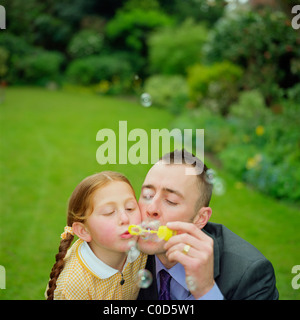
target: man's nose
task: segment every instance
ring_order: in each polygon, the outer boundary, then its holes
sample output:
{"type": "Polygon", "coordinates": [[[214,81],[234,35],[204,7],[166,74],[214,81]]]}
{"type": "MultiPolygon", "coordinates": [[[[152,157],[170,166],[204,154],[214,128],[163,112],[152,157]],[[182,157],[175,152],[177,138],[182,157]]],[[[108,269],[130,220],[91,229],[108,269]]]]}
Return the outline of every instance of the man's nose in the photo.
{"type": "Polygon", "coordinates": [[[160,203],[159,199],[154,197],[149,205],[147,206],[146,211],[148,217],[156,219],[160,218],[161,214],[160,203]]]}

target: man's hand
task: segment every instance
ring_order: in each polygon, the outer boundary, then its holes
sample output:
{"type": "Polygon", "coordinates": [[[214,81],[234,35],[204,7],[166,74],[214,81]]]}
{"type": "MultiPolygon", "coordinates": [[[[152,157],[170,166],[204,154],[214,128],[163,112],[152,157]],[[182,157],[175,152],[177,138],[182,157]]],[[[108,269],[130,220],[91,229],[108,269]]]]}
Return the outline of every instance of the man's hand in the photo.
{"type": "Polygon", "coordinates": [[[195,284],[190,291],[197,300],[211,290],[215,283],[214,278],[214,268],[213,239],[207,235],[193,223],[181,222],[168,222],[167,227],[178,232],[175,236],[171,237],[169,241],[164,246],[167,251],[166,256],[170,262],[176,262],[180,263],[184,266],[186,275],[192,278],[195,284]],[[187,254],[182,251],[186,245],[190,245],[190,248],[187,254]]]}

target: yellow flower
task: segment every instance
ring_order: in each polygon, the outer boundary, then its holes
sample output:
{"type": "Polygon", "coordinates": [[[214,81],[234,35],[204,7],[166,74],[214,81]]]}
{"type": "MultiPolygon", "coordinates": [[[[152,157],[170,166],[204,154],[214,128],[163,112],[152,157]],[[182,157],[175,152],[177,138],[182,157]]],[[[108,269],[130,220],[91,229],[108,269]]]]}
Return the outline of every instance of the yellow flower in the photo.
{"type": "Polygon", "coordinates": [[[262,136],[264,133],[264,127],[260,125],[258,127],[257,125],[255,132],[256,130],[256,135],[258,136],[262,136]]]}
{"type": "Polygon", "coordinates": [[[248,159],[246,164],[246,168],[249,170],[257,166],[262,160],[262,156],[261,154],[257,154],[253,157],[248,159]]]}
{"type": "Polygon", "coordinates": [[[247,160],[246,167],[248,170],[249,170],[255,167],[257,162],[255,159],[256,158],[250,158],[247,160]]]}
{"type": "Polygon", "coordinates": [[[98,92],[103,93],[105,94],[110,88],[110,82],[106,80],[101,80],[98,86],[98,92]]]}

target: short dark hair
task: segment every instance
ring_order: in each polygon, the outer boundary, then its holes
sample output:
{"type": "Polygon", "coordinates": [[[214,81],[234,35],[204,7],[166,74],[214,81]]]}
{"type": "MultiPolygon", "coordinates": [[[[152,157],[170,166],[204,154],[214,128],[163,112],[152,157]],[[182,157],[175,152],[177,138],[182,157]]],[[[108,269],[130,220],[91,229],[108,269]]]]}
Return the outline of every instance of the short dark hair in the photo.
{"type": "Polygon", "coordinates": [[[208,169],[206,165],[198,158],[193,154],[184,149],[180,150],[175,150],[166,154],[159,159],[159,161],[163,161],[166,164],[180,165],[181,164],[188,166],[194,167],[196,171],[197,181],[199,193],[199,197],[195,205],[195,211],[198,211],[200,208],[209,206],[209,203],[211,199],[213,186],[206,177],[206,173],[208,169]]]}

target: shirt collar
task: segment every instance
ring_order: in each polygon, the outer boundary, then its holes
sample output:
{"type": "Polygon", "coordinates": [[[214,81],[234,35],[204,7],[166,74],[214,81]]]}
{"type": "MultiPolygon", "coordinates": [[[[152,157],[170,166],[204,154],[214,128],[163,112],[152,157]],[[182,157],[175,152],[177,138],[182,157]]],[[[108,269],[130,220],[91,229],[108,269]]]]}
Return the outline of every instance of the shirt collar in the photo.
{"type": "MultiPolygon", "coordinates": [[[[113,268],[108,265],[99,259],[93,252],[87,242],[84,241],[78,246],[77,251],[77,256],[82,265],[95,276],[101,279],[105,279],[110,277],[119,272],[119,270],[113,268]]],[[[140,253],[141,252],[137,251],[136,254],[132,254],[128,255],[126,261],[124,265],[123,270],[126,268],[127,264],[135,261],[138,257],[140,253]]]]}
{"type": "Polygon", "coordinates": [[[167,271],[177,283],[179,283],[185,290],[189,291],[185,280],[186,276],[185,274],[185,270],[182,264],[178,263],[169,269],[166,268],[162,263],[157,256],[155,256],[156,270],[156,278],[159,279],[160,279],[159,275],[159,271],[160,271],[163,269],[167,271]]]}

